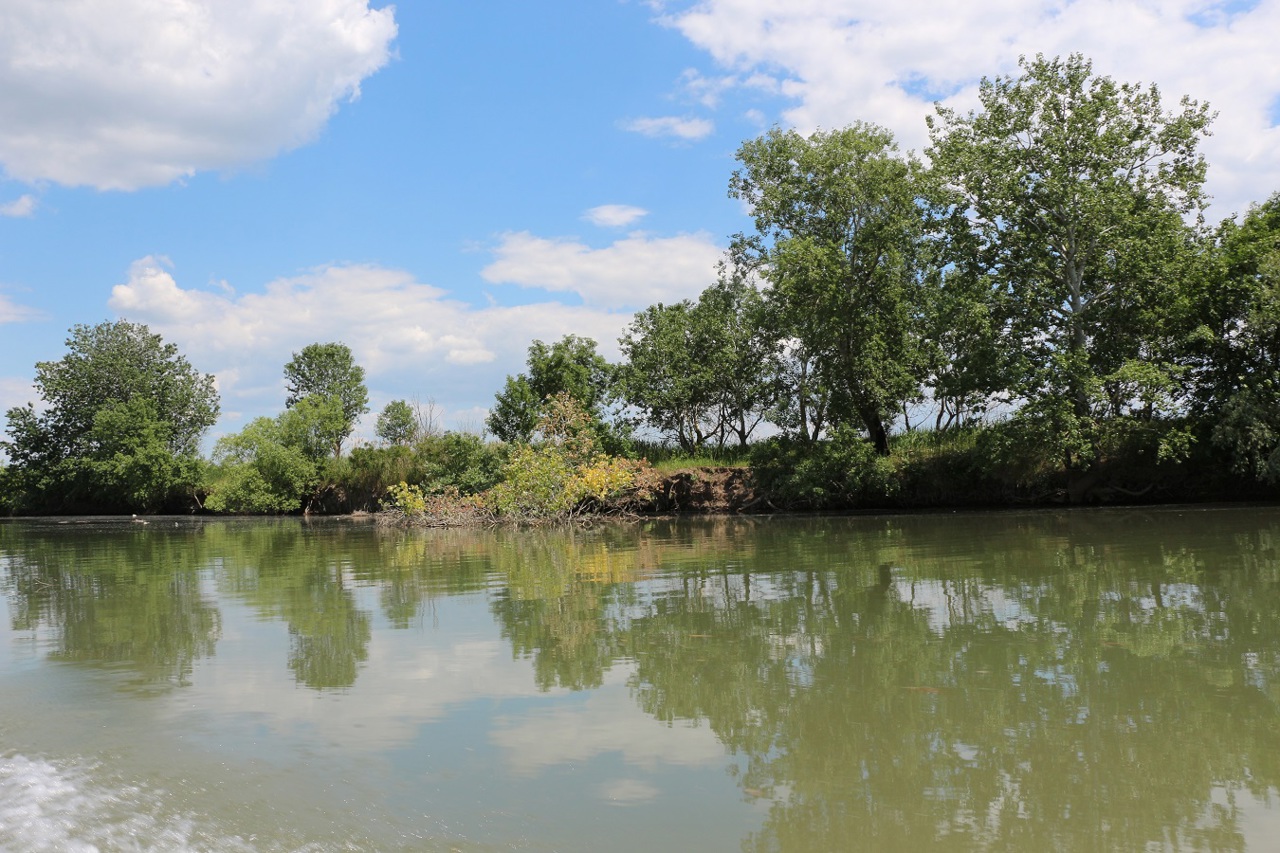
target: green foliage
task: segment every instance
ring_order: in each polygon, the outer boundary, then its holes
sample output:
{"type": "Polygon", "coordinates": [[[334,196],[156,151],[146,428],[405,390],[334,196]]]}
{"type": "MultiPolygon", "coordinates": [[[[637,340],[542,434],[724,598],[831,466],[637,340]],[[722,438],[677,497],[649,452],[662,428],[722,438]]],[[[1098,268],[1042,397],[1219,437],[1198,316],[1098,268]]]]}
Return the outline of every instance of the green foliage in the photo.
{"type": "Polygon", "coordinates": [[[1275,193],[1263,204],[1252,206],[1240,222],[1233,217],[1222,222],[1214,237],[1205,274],[1197,279],[1193,297],[1196,327],[1187,340],[1187,356],[1193,372],[1196,409],[1212,416],[1221,410],[1236,392],[1255,377],[1274,370],[1279,358],[1276,341],[1268,341],[1268,330],[1274,332],[1275,291],[1280,278],[1280,193],[1275,193]]]}
{"type": "Polygon", "coordinates": [[[1263,204],[1252,208],[1240,223],[1227,219],[1217,234],[1214,274],[1200,294],[1197,313],[1203,322],[1190,339],[1197,406],[1214,422],[1213,444],[1226,452],[1234,470],[1275,486],[1280,481],[1280,331],[1280,192],[1263,204]]]}
{"type": "Polygon", "coordinates": [[[497,395],[494,408],[486,422],[489,431],[500,440],[506,442],[528,441],[536,431],[544,404],[550,398],[563,394],[568,395],[597,423],[596,430],[602,441],[619,445],[625,442],[625,436],[604,424],[605,407],[612,401],[614,390],[614,367],[597,353],[594,339],[568,335],[550,346],[536,339],[528,350],[527,373],[507,378],[503,391],[497,395]]]}
{"type": "Polygon", "coordinates": [[[19,508],[18,504],[19,486],[16,469],[12,466],[6,465],[0,462],[0,514],[8,515],[16,512],[19,508]]]}
{"type": "Polygon", "coordinates": [[[216,467],[210,476],[209,493],[204,506],[215,512],[253,513],[285,513],[300,510],[304,497],[314,491],[319,481],[318,461],[313,452],[290,441],[290,435],[284,424],[288,412],[275,419],[262,417],[251,422],[239,433],[221,438],[216,444],[213,456],[216,467]]]}
{"type": "Polygon", "coordinates": [[[541,440],[536,444],[521,444],[514,449],[503,467],[501,480],[485,495],[485,503],[498,517],[513,521],[539,521],[569,519],[593,505],[597,507],[622,495],[633,487],[640,464],[598,452],[593,419],[569,393],[562,393],[549,400],[539,421],[537,432],[541,440]]]}
{"type": "Polygon", "coordinates": [[[22,511],[152,511],[192,497],[199,486],[202,467],[198,458],[198,442],[218,416],[218,400],[213,377],[196,372],[176,349],[142,325],[119,321],[72,328],[63,359],[37,363],[35,384],[47,407],[39,414],[31,404],[8,411],[7,441],[1,443],[11,462],[12,506],[22,511]]]}
{"type": "Polygon", "coordinates": [[[405,400],[395,400],[388,403],[379,415],[376,424],[376,434],[379,439],[388,444],[395,445],[410,445],[418,436],[418,423],[413,410],[405,400]]]}
{"type": "Polygon", "coordinates": [[[782,506],[810,509],[849,508],[865,503],[875,506],[885,506],[896,491],[893,462],[879,455],[870,442],[851,428],[837,428],[829,439],[816,442],[781,434],[753,447],[752,464],[759,486],[782,506]]]}
{"type": "Polygon", "coordinates": [[[822,426],[812,410],[819,406],[830,424],[861,424],[881,454],[889,452],[887,426],[906,400],[917,395],[925,367],[919,313],[925,302],[921,288],[928,259],[922,252],[925,218],[917,187],[918,163],[898,155],[891,132],[872,124],[859,123],[847,128],[804,137],[794,131],[774,130],[741,146],[736,156],[743,166],[730,179],[730,195],[749,204],[755,223],[755,234],[735,237],[731,255],[740,276],[756,270],[773,285],[767,292],[775,340],[800,362],[785,392],[796,408],[788,421],[812,439],[822,426]]]}
{"type": "Polygon", "coordinates": [[[502,392],[497,394],[494,406],[486,420],[486,425],[490,433],[502,441],[510,442],[528,440],[536,428],[539,409],[543,400],[535,394],[527,375],[507,376],[502,392]]]}
{"type": "Polygon", "coordinates": [[[336,396],[322,395],[312,395],[299,400],[279,416],[278,421],[281,432],[281,440],[286,444],[299,450],[310,459],[318,463],[331,454],[336,457],[342,440],[350,432],[351,426],[343,410],[341,401],[336,396]]]}
{"type": "Polygon", "coordinates": [[[730,435],[737,437],[739,446],[744,448],[772,402],[771,347],[763,321],[760,293],[743,280],[723,279],[718,285],[704,291],[696,303],[688,300],[672,305],[658,304],[638,313],[620,343],[626,361],[618,373],[623,400],[640,411],[643,422],[676,441],[686,453],[696,453],[712,442],[722,449],[730,435]]]}
{"type": "Polygon", "coordinates": [[[1085,464],[1093,452],[1075,446],[1090,420],[1099,404],[1109,404],[1111,415],[1140,402],[1123,397],[1118,380],[1143,375],[1143,394],[1160,389],[1164,406],[1177,386],[1176,372],[1157,377],[1172,361],[1171,350],[1185,316],[1182,293],[1196,261],[1195,238],[1182,219],[1200,209],[1206,165],[1196,149],[1212,118],[1206,107],[1184,98],[1179,111],[1163,111],[1158,90],[1096,77],[1089,62],[1075,54],[1065,60],[1021,59],[1022,75],[982,80],[979,92],[982,110],[965,116],[941,107],[930,121],[934,193],[946,210],[942,221],[950,230],[950,261],[997,294],[987,301],[1005,311],[999,328],[1022,377],[1010,391],[1032,404],[1027,425],[1048,424],[1067,433],[1056,445],[1071,458],[1085,464]],[[1052,400],[1065,398],[1072,405],[1063,411],[1052,400]]]}
{"type": "Polygon", "coordinates": [[[414,447],[415,470],[412,479],[430,493],[440,493],[452,489],[464,495],[477,494],[491,487],[500,480],[503,461],[503,452],[500,447],[487,443],[476,434],[448,432],[441,435],[422,438],[414,447]]]}
{"type": "Polygon", "coordinates": [[[1229,454],[1234,471],[1251,476],[1270,485],[1280,485],[1280,397],[1274,381],[1267,380],[1263,387],[1241,389],[1227,401],[1213,434],[1213,442],[1229,454]]]}
{"type": "Polygon", "coordinates": [[[354,362],[350,348],[340,343],[317,343],[306,346],[285,365],[284,372],[288,393],[285,406],[291,409],[306,401],[319,408],[322,403],[326,410],[323,417],[308,416],[308,425],[323,429],[317,438],[323,438],[334,456],[340,456],[342,444],[351,434],[359,417],[368,411],[368,393],[364,381],[364,369],[354,362]]]}
{"type": "Polygon", "coordinates": [[[183,486],[192,494],[203,479],[205,462],[193,454],[174,455],[169,449],[174,429],[171,423],[158,419],[154,401],[137,395],[128,401],[112,403],[97,411],[90,437],[97,450],[87,463],[100,502],[107,505],[118,500],[131,510],[145,510],[162,506],[183,486]]]}

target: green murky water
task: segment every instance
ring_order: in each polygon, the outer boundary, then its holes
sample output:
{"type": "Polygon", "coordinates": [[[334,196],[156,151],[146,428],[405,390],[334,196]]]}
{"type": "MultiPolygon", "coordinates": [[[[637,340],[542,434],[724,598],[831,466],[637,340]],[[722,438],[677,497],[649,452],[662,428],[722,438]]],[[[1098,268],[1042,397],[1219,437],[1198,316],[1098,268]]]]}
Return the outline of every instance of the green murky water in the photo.
{"type": "Polygon", "coordinates": [[[0,522],[0,591],[7,613],[0,626],[0,850],[705,850],[1271,850],[1280,842],[1280,508],[1218,508],[1011,514],[661,522],[570,531],[392,532],[353,522],[0,522]]]}

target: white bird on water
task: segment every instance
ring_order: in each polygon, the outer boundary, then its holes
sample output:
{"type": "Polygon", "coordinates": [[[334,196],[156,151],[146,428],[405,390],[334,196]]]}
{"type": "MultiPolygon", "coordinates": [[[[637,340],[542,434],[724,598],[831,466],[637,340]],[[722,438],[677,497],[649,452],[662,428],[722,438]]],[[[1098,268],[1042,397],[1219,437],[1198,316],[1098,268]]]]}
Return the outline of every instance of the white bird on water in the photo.
{"type": "Polygon", "coordinates": [[[145,525],[150,523],[146,520],[139,518],[136,514],[132,514],[132,523],[145,525]]]}

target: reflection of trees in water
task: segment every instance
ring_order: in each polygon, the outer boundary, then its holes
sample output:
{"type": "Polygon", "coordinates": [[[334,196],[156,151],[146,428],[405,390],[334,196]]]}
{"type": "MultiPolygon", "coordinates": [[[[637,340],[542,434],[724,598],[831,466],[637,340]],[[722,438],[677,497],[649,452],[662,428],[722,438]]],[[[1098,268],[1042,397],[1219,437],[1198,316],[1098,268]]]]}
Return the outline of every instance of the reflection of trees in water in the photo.
{"type": "Polygon", "coordinates": [[[352,570],[367,553],[368,537],[342,527],[331,527],[320,534],[293,523],[279,525],[261,525],[219,532],[225,539],[220,548],[221,569],[217,578],[223,593],[241,599],[263,618],[285,621],[291,639],[288,666],[300,684],[317,689],[341,689],[354,685],[360,664],[366,660],[371,636],[370,614],[358,607],[349,581],[352,570]]]}
{"type": "Polygon", "coordinates": [[[13,629],[23,631],[51,630],[57,639],[53,657],[82,663],[127,663],[144,683],[185,681],[197,659],[213,655],[221,630],[220,612],[201,588],[201,576],[190,554],[199,545],[198,534],[188,531],[159,536],[133,528],[84,532],[24,529],[14,525],[0,525],[0,557],[6,569],[1,590],[9,600],[13,629]]]}
{"type": "Polygon", "coordinates": [[[746,763],[739,782],[747,796],[773,798],[765,826],[744,844],[758,850],[844,849],[856,840],[880,848],[1140,849],[1144,847],[1241,849],[1239,795],[1268,796],[1280,782],[1280,572],[1274,545],[1280,527],[1256,528],[1256,514],[1147,520],[1139,512],[980,517],[912,517],[711,528],[717,546],[682,551],[678,536],[608,576],[579,568],[600,561],[599,546],[548,543],[505,560],[508,586],[494,609],[517,653],[533,656],[540,685],[591,686],[617,660],[634,661],[633,692],[642,709],[661,720],[702,720],[746,763]]]}
{"type": "Polygon", "coordinates": [[[638,705],[657,719],[702,721],[743,761],[738,783],[747,797],[771,799],[766,824],[743,844],[757,850],[842,849],[855,840],[867,847],[1103,849],[1184,848],[1241,849],[1241,796],[1274,796],[1280,776],[1280,527],[1256,512],[1186,514],[1096,513],[648,523],[568,531],[388,531],[328,525],[207,525],[202,533],[133,528],[79,535],[0,525],[0,558],[15,628],[54,631],[59,655],[81,661],[126,661],[149,679],[182,679],[219,639],[219,614],[201,590],[202,574],[265,617],[286,621],[292,640],[287,664],[301,685],[341,689],[354,683],[371,641],[372,615],[356,592],[369,587],[392,626],[412,626],[439,596],[484,593],[515,654],[530,657],[538,685],[583,688],[601,684],[610,668],[625,661],[638,705]]]}

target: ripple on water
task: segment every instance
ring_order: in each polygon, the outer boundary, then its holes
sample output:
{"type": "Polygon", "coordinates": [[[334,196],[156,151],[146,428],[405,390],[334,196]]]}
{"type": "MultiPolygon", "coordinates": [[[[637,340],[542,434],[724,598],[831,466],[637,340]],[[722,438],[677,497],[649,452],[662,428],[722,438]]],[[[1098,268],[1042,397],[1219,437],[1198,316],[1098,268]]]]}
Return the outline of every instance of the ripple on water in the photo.
{"type": "Polygon", "coordinates": [[[194,818],[165,813],[165,792],[107,779],[99,768],[85,765],[61,764],[17,754],[0,755],[0,851],[31,853],[54,851],[61,853],[95,853],[99,851],[246,851],[258,849],[251,841],[218,833],[194,818]]]}

